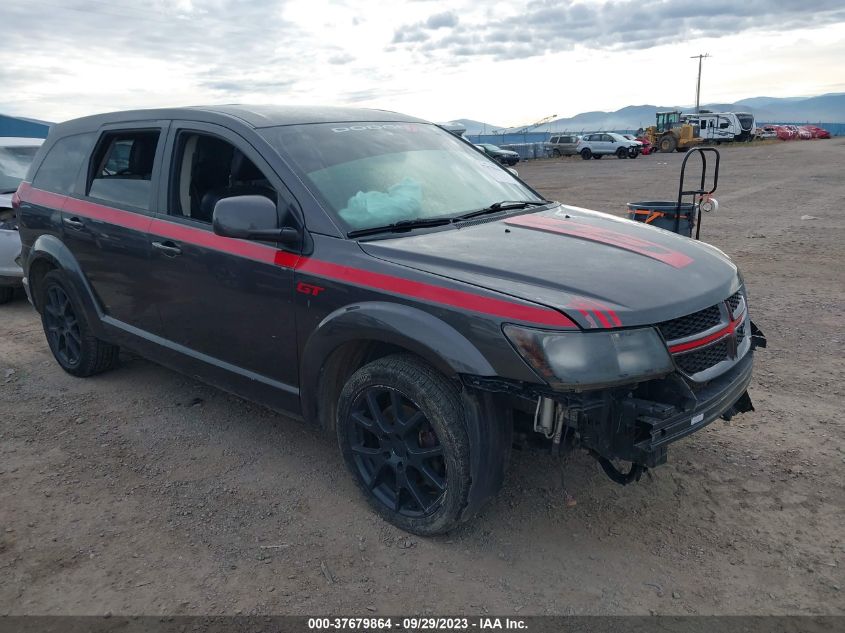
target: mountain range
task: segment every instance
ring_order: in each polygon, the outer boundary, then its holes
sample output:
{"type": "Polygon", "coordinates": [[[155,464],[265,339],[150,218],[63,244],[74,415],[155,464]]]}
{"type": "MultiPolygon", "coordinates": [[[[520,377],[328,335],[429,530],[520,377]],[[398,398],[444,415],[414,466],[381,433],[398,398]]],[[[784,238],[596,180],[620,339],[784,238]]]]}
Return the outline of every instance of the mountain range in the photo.
{"type": "MultiPolygon", "coordinates": [[[[716,112],[752,112],[758,123],[845,123],[845,93],[832,93],[813,97],[757,97],[745,99],[732,103],[711,103],[702,105],[701,109],[716,112]]],[[[624,107],[613,112],[595,111],[581,113],[572,117],[555,119],[541,125],[506,128],[470,119],[458,119],[454,121],[467,127],[467,134],[529,132],[551,132],[564,131],[579,132],[589,130],[633,130],[654,124],[656,111],[670,110],[694,111],[694,107],[640,105],[624,107]]]]}

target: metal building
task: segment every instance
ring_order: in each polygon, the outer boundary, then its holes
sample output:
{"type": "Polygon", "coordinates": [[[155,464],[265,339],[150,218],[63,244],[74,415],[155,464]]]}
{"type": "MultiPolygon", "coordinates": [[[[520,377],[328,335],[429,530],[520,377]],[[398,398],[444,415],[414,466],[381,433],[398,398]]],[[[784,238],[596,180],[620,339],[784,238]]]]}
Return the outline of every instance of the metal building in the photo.
{"type": "Polygon", "coordinates": [[[50,128],[51,123],[39,120],[0,114],[0,137],[46,138],[50,128]]]}

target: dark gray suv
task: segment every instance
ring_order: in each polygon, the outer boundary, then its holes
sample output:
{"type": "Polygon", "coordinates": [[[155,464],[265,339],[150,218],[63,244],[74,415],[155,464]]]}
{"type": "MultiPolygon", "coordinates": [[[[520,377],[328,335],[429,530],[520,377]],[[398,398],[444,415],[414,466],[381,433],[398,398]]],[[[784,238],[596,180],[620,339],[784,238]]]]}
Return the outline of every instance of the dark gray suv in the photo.
{"type": "Polygon", "coordinates": [[[372,508],[399,527],[420,534],[440,533],[471,517],[502,485],[512,446],[588,450],[614,480],[625,483],[667,460],[668,445],[714,421],[752,408],[747,392],[758,336],[749,316],[743,280],[732,261],[715,248],[642,224],[550,201],[468,143],[430,123],[396,113],[340,108],[218,106],[112,113],[55,125],[16,193],[26,289],[41,317],[48,345],[60,367],[76,377],[89,376],[116,366],[120,346],[238,395],[318,425],[335,435],[345,462],[372,508]],[[631,463],[623,472],[612,460],[631,463]]]}

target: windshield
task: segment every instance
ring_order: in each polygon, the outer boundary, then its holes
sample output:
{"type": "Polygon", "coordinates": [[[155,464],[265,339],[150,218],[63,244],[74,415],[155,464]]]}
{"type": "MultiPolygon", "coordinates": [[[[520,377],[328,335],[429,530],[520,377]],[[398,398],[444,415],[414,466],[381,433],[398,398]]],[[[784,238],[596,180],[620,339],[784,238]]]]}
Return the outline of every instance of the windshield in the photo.
{"type": "Polygon", "coordinates": [[[485,208],[500,201],[540,201],[539,197],[500,166],[451,134],[433,125],[416,123],[333,123],[284,126],[266,130],[269,140],[293,163],[311,189],[347,230],[358,230],[399,222],[449,217],[485,208]]]}
{"type": "Polygon", "coordinates": [[[6,147],[0,147],[0,193],[6,193],[15,191],[25,176],[29,166],[38,150],[38,146],[8,146],[6,147]]]}

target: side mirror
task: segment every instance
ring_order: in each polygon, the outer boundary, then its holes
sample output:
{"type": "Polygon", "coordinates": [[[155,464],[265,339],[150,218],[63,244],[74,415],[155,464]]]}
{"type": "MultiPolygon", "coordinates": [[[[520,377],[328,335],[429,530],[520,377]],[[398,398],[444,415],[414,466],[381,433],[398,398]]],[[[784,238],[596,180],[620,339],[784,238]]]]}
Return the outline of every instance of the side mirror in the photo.
{"type": "Polygon", "coordinates": [[[214,233],[221,236],[241,239],[274,241],[284,243],[296,243],[299,238],[299,232],[291,227],[279,228],[276,204],[267,197],[258,195],[240,195],[221,199],[214,205],[212,223],[214,233]]]}

